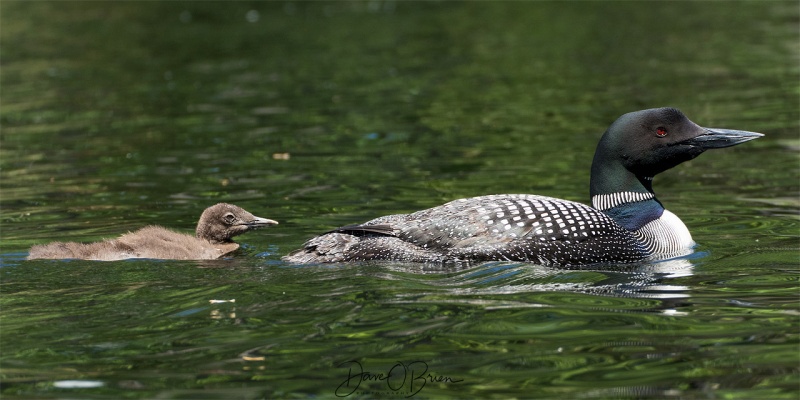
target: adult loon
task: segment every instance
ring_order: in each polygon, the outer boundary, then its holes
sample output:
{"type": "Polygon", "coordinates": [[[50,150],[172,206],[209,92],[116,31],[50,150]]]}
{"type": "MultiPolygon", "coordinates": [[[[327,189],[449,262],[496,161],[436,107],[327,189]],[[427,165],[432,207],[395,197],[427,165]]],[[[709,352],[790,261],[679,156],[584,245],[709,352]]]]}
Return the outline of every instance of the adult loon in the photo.
{"type": "Polygon", "coordinates": [[[284,257],[285,261],[297,263],[317,263],[374,260],[390,260],[406,262],[430,262],[507,260],[533,262],[548,265],[580,265],[611,262],[631,262],[684,254],[694,245],[689,231],[679,218],[665,209],[655,196],[651,182],[655,175],[697,156],[706,150],[731,146],[764,136],[758,133],[734,130],[703,128],[689,120],[682,112],[673,108],[656,108],[629,113],[621,116],[609,127],[600,140],[592,163],[590,188],[592,207],[571,201],[535,195],[515,194],[492,195],[455,200],[440,206],[408,214],[388,215],[360,224],[341,227],[311,239],[301,248],[284,257]]]}
{"type": "Polygon", "coordinates": [[[239,245],[232,241],[232,237],[260,227],[277,224],[274,220],[257,217],[237,206],[224,203],[219,203],[204,210],[197,224],[195,236],[180,233],[158,226],[148,226],[131,233],[124,234],[118,238],[93,243],[55,242],[43,245],[35,245],[30,250],[28,259],[78,259],[108,261],[136,258],[191,260],[203,260],[216,259],[237,249],[239,245]]]}

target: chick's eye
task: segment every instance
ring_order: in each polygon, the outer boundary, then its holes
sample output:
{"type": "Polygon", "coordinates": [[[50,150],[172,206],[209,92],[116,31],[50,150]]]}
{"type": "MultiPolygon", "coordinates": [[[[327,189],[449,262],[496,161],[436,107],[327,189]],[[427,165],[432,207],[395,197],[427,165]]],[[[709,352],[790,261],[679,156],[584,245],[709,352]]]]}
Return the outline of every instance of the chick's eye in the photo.
{"type": "Polygon", "coordinates": [[[232,224],[235,220],[235,218],[233,214],[229,213],[223,216],[224,219],[226,223],[232,224]]]}
{"type": "Polygon", "coordinates": [[[663,127],[658,127],[656,131],[657,136],[659,137],[663,137],[667,135],[667,130],[663,127]]]}

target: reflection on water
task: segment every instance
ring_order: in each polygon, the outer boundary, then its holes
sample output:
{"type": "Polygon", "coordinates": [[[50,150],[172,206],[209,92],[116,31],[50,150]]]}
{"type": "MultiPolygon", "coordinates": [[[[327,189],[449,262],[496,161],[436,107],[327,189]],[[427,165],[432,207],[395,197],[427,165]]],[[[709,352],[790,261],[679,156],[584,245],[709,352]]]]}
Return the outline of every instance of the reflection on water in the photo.
{"type": "MultiPolygon", "coordinates": [[[[497,380],[516,385],[537,384],[537,397],[554,395],[548,388],[577,384],[596,375],[611,377],[637,364],[646,371],[639,378],[648,385],[619,385],[618,380],[608,379],[609,385],[594,386],[591,393],[684,393],[667,382],[673,368],[703,370],[732,360],[737,345],[757,346],[753,351],[785,351],[786,338],[767,332],[759,318],[741,319],[735,308],[752,311],[759,301],[746,294],[729,294],[739,302],[724,305],[709,295],[694,270],[706,257],[591,269],[566,270],[519,263],[489,263],[452,270],[412,270],[409,265],[379,264],[306,266],[254,264],[245,260],[194,262],[131,261],[109,262],[38,261],[2,268],[6,291],[3,321],[5,334],[15,335],[35,323],[57,328],[55,338],[47,328],[30,337],[16,337],[15,377],[4,382],[10,393],[21,393],[29,382],[61,382],[80,378],[59,366],[76,366],[88,357],[96,367],[79,367],[107,387],[173,396],[195,397],[210,385],[231,396],[236,385],[246,384],[245,394],[268,393],[270,397],[284,397],[286,385],[294,392],[330,396],[344,377],[337,365],[349,360],[359,360],[367,371],[385,370],[400,362],[423,361],[437,375],[462,378],[464,383],[425,387],[425,395],[451,395],[480,388],[497,380]],[[195,389],[160,392],[187,377],[195,389]],[[155,379],[165,367],[173,371],[167,383],[155,379]],[[720,340],[734,344],[704,347],[720,340]],[[304,363],[303,373],[294,372],[299,361],[304,363]],[[66,351],[55,357],[47,349],[66,351]]],[[[776,309],[762,308],[765,317],[777,319],[776,309]]],[[[377,382],[365,382],[366,388],[381,389],[377,382]]],[[[743,387],[727,380],[726,387],[743,387]]],[[[509,394],[516,391],[508,388],[499,391],[509,394]]]]}
{"type": "MultiPolygon", "coordinates": [[[[669,284],[669,278],[690,277],[694,267],[688,258],[681,258],[649,263],[609,266],[597,266],[577,268],[547,267],[539,265],[514,262],[492,262],[470,267],[456,268],[418,264],[389,264],[386,268],[399,273],[446,274],[436,284],[440,289],[449,288],[448,292],[454,296],[501,295],[525,292],[559,292],[588,293],[609,296],[640,298],[672,299],[689,297],[689,287],[669,284]]],[[[493,305],[488,300],[481,303],[490,308],[500,305],[493,305]]],[[[504,303],[503,307],[510,306],[504,303]]]]}

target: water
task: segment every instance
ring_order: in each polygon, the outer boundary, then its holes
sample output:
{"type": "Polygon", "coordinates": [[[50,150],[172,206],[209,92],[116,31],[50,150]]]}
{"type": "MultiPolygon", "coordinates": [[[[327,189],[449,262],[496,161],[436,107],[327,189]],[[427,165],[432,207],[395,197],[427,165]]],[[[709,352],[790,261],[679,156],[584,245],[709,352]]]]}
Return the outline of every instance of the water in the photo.
{"type": "Polygon", "coordinates": [[[199,2],[127,3],[5,1],[0,5],[3,47],[0,158],[0,302],[0,388],[3,398],[404,398],[798,398],[798,111],[798,11],[795,2],[410,3],[406,2],[230,3],[199,2]],[[291,266],[279,259],[315,233],[386,214],[413,211],[462,197],[496,193],[533,193],[587,202],[588,172],[594,146],[606,126],[623,112],[664,105],[676,106],[701,125],[765,132],[762,139],[704,155],[656,178],[658,198],[687,224],[699,246],[692,256],[667,262],[584,269],[557,269],[521,263],[490,263],[460,268],[394,264],[291,266]],[[141,260],[112,262],[24,261],[29,246],[53,240],[93,241],[155,223],[190,232],[203,208],[223,200],[282,223],[238,238],[243,248],[230,259],[205,262],[141,260]]]}

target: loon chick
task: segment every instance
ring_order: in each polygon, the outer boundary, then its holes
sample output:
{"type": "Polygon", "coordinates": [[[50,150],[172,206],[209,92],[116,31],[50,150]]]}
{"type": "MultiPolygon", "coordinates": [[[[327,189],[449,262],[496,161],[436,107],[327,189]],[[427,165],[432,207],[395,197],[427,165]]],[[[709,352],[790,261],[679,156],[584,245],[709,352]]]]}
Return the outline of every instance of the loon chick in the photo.
{"type": "Polygon", "coordinates": [[[547,265],[581,265],[608,262],[632,262],[652,258],[662,258],[686,253],[694,244],[688,229],[678,217],[666,210],[656,198],[652,188],[652,180],[655,175],[697,156],[706,150],[731,146],[764,136],[760,133],[699,127],[675,108],[657,108],[624,114],[609,127],[600,140],[592,163],[590,188],[592,207],[571,201],[535,195],[515,194],[492,195],[456,200],[440,206],[408,214],[389,215],[360,224],[341,227],[311,239],[301,248],[284,257],[285,262],[314,263],[376,260],[412,262],[484,261],[499,260],[534,262],[547,265]]]}
{"type": "Polygon", "coordinates": [[[176,232],[159,226],[149,226],[123,235],[118,238],[93,243],[55,242],[43,245],[35,245],[30,250],[28,259],[78,259],[108,261],[137,258],[188,260],[203,260],[216,259],[237,249],[239,245],[232,241],[232,237],[260,227],[277,224],[274,220],[257,217],[237,206],[224,203],[219,203],[204,210],[197,224],[195,236],[176,232]]]}

